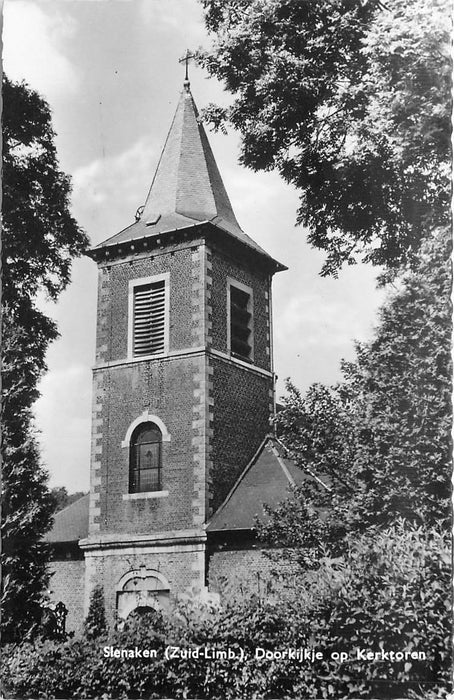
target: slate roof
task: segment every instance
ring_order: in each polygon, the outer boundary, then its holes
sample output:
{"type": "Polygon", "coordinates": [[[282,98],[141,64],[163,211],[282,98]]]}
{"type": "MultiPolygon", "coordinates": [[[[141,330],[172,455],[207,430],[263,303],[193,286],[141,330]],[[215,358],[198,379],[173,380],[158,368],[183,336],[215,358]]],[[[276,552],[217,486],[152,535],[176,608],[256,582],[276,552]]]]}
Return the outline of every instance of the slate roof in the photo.
{"type": "Polygon", "coordinates": [[[44,540],[50,543],[76,542],[80,539],[88,537],[89,511],[89,494],[87,494],[55,514],[53,528],[45,535],[44,540]]]}
{"type": "Polygon", "coordinates": [[[287,269],[275,261],[251,238],[243,232],[237,221],[204,129],[199,119],[198,111],[187,83],[179,101],[140,219],[126,228],[91,249],[92,254],[109,247],[163,234],[167,232],[190,228],[211,222],[218,230],[220,235],[224,232],[240,241],[275,263],[276,269],[287,269]]]}
{"type": "Polygon", "coordinates": [[[207,526],[207,532],[216,532],[251,529],[255,528],[255,519],[257,515],[261,520],[267,520],[263,508],[264,503],[274,508],[282,501],[290,497],[290,486],[300,486],[307,480],[315,478],[295,465],[293,461],[285,456],[285,452],[277,439],[268,435],[251,461],[240,476],[223,503],[212,517],[207,526]]]}

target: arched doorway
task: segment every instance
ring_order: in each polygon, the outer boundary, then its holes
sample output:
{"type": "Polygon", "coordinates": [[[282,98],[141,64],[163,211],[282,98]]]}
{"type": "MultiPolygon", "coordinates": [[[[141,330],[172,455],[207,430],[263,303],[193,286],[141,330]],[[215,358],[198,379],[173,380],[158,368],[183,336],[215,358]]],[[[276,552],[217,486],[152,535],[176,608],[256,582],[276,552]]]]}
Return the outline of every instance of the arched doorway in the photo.
{"type": "Polygon", "coordinates": [[[126,619],[126,623],[138,623],[141,625],[145,625],[148,629],[153,628],[160,627],[162,623],[162,612],[154,608],[147,606],[139,606],[132,610],[128,615],[126,619]]]}
{"type": "Polygon", "coordinates": [[[127,619],[135,617],[140,618],[147,617],[148,615],[155,616],[157,611],[154,608],[147,606],[139,606],[130,612],[127,619]]]}
{"type": "Polygon", "coordinates": [[[117,587],[117,613],[120,618],[124,620],[134,611],[139,611],[137,615],[145,615],[145,611],[149,612],[154,611],[160,613],[168,608],[170,594],[169,585],[166,579],[159,572],[142,567],[138,570],[133,570],[124,575],[120,580],[117,587]]]}

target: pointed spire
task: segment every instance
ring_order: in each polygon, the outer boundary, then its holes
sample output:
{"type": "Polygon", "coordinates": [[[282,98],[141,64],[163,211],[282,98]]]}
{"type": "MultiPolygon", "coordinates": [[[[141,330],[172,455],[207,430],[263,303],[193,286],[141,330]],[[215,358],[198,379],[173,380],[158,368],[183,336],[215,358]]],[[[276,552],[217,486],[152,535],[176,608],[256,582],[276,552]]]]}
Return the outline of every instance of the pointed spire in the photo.
{"type": "MultiPolygon", "coordinates": [[[[275,261],[241,229],[237,221],[225,188],[190,90],[189,81],[185,79],[184,86],[153,180],[144,205],[137,210],[136,222],[96,246],[93,251],[116,246],[126,242],[158,236],[164,233],[189,228],[208,223],[212,224],[222,233],[229,234],[271,261],[275,269],[286,269],[275,261]]],[[[183,60],[187,60],[190,56],[185,56],[183,60]]]]}
{"type": "Polygon", "coordinates": [[[150,227],[161,218],[177,214],[198,221],[213,221],[229,230],[235,229],[235,233],[242,233],[235,216],[206,135],[198,116],[198,112],[189,88],[189,81],[185,80],[184,87],[158,165],[144,208],[141,220],[150,227]]]}

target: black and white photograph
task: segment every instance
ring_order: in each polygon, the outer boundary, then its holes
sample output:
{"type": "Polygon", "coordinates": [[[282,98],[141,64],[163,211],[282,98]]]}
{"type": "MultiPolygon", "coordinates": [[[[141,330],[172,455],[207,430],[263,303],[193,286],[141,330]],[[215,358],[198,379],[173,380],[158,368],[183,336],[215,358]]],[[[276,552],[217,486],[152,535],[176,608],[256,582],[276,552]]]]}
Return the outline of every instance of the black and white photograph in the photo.
{"type": "Polygon", "coordinates": [[[5,0],[2,9],[2,526],[1,681],[3,698],[255,700],[268,699],[452,699],[452,234],[451,211],[452,6],[444,0],[5,0]]]}

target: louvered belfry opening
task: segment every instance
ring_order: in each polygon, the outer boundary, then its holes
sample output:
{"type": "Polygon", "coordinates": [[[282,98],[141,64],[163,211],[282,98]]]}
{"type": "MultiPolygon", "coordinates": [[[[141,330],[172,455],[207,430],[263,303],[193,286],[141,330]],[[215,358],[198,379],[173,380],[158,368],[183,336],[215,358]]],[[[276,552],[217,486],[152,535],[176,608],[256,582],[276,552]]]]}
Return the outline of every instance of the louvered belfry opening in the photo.
{"type": "Polygon", "coordinates": [[[250,311],[250,294],[231,285],[230,290],[230,324],[231,354],[237,356],[242,359],[250,359],[252,350],[251,340],[252,328],[252,315],[250,311]]]}
{"type": "Polygon", "coordinates": [[[152,283],[134,288],[133,333],[133,352],[134,356],[142,356],[162,353],[165,349],[165,280],[152,283]]]}

